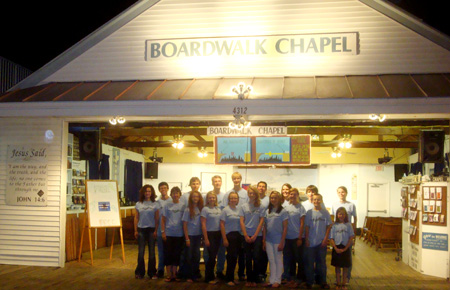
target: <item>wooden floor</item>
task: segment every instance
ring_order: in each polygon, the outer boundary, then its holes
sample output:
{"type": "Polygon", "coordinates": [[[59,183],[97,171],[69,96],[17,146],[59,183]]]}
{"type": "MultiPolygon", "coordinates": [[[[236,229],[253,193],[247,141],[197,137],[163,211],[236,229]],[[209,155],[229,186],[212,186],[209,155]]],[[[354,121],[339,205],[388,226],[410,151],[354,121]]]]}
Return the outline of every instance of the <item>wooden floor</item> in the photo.
{"type": "MultiPolygon", "coordinates": [[[[81,262],[68,262],[64,268],[0,265],[0,289],[4,290],[9,289],[62,289],[66,290],[77,289],[177,289],[213,289],[217,290],[224,289],[230,289],[225,283],[214,286],[200,282],[194,283],[178,282],[166,283],[162,279],[156,280],[145,279],[141,280],[134,279],[134,272],[137,256],[137,245],[125,244],[126,254],[126,264],[122,262],[120,245],[115,246],[112,260],[109,260],[109,248],[104,248],[94,252],[94,266],[90,266],[90,257],[89,253],[84,254],[81,262]]],[[[377,251],[358,240],[353,261],[353,276],[348,289],[393,289],[397,290],[404,289],[450,289],[450,283],[446,279],[436,278],[420,274],[402,262],[395,261],[397,253],[391,250],[377,251]]],[[[335,282],[334,269],[330,264],[330,255],[328,255],[328,281],[332,286],[335,282]]],[[[245,288],[242,283],[234,289],[245,288]]]]}

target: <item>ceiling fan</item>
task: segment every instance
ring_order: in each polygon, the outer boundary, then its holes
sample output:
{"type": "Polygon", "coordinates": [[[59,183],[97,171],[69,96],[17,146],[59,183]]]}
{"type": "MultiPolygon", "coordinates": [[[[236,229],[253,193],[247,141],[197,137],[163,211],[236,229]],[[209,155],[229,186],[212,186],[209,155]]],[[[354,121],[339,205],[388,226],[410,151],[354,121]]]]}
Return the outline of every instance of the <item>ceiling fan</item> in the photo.
{"type": "Polygon", "coordinates": [[[202,147],[199,147],[197,151],[193,151],[181,152],[183,154],[198,154],[196,155],[200,158],[204,158],[208,156],[209,155],[214,155],[214,152],[207,151],[205,147],[201,146],[202,147]]]}

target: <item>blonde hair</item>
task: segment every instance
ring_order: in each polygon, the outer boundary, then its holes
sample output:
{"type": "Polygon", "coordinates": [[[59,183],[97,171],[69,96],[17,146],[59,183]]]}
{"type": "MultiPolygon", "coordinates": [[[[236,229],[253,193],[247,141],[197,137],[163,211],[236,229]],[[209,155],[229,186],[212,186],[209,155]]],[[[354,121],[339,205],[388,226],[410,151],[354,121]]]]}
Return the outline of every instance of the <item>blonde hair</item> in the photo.
{"type": "Polygon", "coordinates": [[[234,177],[238,177],[242,179],[242,175],[238,172],[234,172],[231,176],[233,178],[234,177]]]}
{"type": "Polygon", "coordinates": [[[216,199],[214,203],[214,206],[218,206],[217,196],[213,191],[209,191],[206,195],[205,199],[206,205],[209,205],[209,196],[213,195],[214,197],[215,195],[216,199]]]}
{"type": "Polygon", "coordinates": [[[250,186],[249,186],[247,190],[247,194],[248,194],[250,190],[251,191],[255,194],[255,198],[254,205],[256,207],[260,207],[261,203],[260,197],[259,194],[257,187],[258,186],[252,185],[250,186]]]}
{"type": "MultiPolygon", "coordinates": [[[[272,195],[276,195],[278,200],[278,208],[276,209],[276,213],[280,213],[283,208],[282,206],[283,198],[281,193],[277,191],[272,191],[269,196],[270,198],[272,195]]],[[[268,209],[270,214],[274,208],[274,207],[270,201],[269,205],[268,209]]]]}

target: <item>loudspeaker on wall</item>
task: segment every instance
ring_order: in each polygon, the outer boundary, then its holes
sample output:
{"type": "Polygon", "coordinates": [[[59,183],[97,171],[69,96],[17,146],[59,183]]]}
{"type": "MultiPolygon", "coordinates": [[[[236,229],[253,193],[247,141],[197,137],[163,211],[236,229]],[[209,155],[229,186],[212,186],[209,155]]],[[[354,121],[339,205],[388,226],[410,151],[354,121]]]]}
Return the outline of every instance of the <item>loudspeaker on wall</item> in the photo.
{"type": "Polygon", "coordinates": [[[157,179],[158,177],[158,163],[152,163],[149,162],[145,163],[145,178],[150,179],[157,179]]]}
{"type": "Polygon", "coordinates": [[[79,140],[80,160],[100,160],[102,152],[101,147],[100,131],[85,131],[84,132],[80,132],[79,136],[79,140]]]}
{"type": "Polygon", "coordinates": [[[408,175],[409,169],[409,165],[407,164],[394,164],[395,177],[394,178],[395,181],[400,181],[398,180],[402,179],[403,175],[408,175]]]}
{"type": "Polygon", "coordinates": [[[444,148],[445,132],[441,130],[427,130],[420,132],[419,157],[419,162],[426,163],[440,163],[444,162],[444,148]]]}

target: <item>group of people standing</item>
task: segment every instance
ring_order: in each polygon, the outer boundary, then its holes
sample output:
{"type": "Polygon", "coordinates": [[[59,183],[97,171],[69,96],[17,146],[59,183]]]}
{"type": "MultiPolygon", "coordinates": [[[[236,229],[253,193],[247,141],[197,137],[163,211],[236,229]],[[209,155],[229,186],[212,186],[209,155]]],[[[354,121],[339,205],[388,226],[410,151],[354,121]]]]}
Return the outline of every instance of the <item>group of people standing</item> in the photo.
{"type": "Polygon", "coordinates": [[[254,287],[266,281],[267,266],[269,269],[269,279],[265,286],[279,287],[284,279],[289,287],[312,288],[312,284],[318,284],[325,289],[330,288],[326,280],[326,254],[329,243],[333,248],[331,264],[336,267],[336,289],[346,289],[351,269],[351,252],[356,222],[356,209],[353,203],[346,201],[347,189],[342,186],[338,188],[339,203],[333,204],[331,216],[326,208],[316,186],[311,185],[306,188],[306,195],[301,196],[298,190],[289,184],[283,184],[281,192],[272,191],[267,195],[267,183],[262,181],[245,189],[241,187],[242,177],[239,172],[232,173],[233,189],[225,193],[221,191],[222,181],[220,176],[212,177],[213,190],[204,195],[199,191],[201,183],[199,178],[193,177],[190,182],[191,191],[183,194],[179,187],[173,187],[168,196],[169,188],[167,182],[161,182],[158,187],[161,194],[157,201],[155,189],[150,184],[142,187],[139,200],[136,204],[135,233],[139,245],[138,262],[135,272],[136,279],[145,277],[144,257],[146,244],[149,248],[147,273],[153,280],[164,276],[164,265],[167,271],[165,281],[169,282],[184,279],[188,282],[195,282],[201,278],[199,267],[201,242],[204,244],[205,282],[216,284],[221,278],[230,286],[236,285],[235,270],[238,266],[238,281],[246,281],[245,287],[254,287]],[[158,271],[156,267],[155,247],[158,243],[158,271]],[[336,217],[336,221],[332,224],[332,217],[336,217]],[[226,259],[226,271],[223,275],[226,259]],[[352,216],[354,224],[350,223],[352,216]]]}

